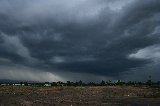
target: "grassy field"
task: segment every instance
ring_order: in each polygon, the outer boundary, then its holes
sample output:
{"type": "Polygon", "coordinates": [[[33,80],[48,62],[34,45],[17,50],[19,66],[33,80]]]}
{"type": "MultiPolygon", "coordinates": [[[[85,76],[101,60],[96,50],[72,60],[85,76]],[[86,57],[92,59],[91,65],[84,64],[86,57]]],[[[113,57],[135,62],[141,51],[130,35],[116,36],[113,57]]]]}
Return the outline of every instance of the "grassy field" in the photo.
{"type": "Polygon", "coordinates": [[[160,88],[139,87],[123,86],[109,86],[83,87],[43,87],[23,86],[0,86],[0,106],[160,106],[160,88]]]}

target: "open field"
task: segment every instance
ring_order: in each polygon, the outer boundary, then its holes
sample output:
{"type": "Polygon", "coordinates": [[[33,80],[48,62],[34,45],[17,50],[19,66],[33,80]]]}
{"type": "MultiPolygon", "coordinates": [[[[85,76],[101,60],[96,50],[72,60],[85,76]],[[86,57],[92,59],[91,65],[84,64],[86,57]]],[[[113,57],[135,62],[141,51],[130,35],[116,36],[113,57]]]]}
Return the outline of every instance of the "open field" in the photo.
{"type": "Polygon", "coordinates": [[[23,86],[0,86],[0,106],[159,106],[160,104],[160,88],[153,88],[141,87],[121,86],[109,86],[83,87],[43,87],[23,86]]]}

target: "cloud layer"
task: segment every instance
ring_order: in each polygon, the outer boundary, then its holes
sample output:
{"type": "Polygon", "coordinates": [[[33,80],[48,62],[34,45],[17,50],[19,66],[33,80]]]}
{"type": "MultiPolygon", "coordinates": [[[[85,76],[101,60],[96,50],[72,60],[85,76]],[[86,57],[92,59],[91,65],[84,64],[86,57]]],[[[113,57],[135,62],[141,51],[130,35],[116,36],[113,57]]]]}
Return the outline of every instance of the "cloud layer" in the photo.
{"type": "MultiPolygon", "coordinates": [[[[157,75],[160,73],[158,69],[160,61],[160,7],[160,1],[156,0],[113,0],[115,1],[107,0],[60,0],[62,1],[54,0],[22,0],[24,1],[16,0],[1,0],[0,3],[0,65],[1,79],[4,74],[6,79],[11,75],[10,70],[13,66],[12,75],[11,79],[31,79],[30,75],[35,76],[32,80],[44,80],[42,76],[49,76],[45,74],[50,72],[50,76],[56,77],[52,79],[53,80],[76,80],[83,79],[90,80],[86,78],[92,76],[91,80],[114,79],[137,80],[135,79],[143,80],[147,79],[147,76],[152,75],[156,80],[160,80],[157,75]],[[22,74],[15,74],[20,72],[20,69],[22,74]],[[21,77],[23,73],[26,77],[21,77]],[[23,68],[27,66],[27,70],[23,68]],[[142,74],[146,74],[145,78],[142,74]]],[[[45,80],[51,80],[46,78],[45,80]]]]}

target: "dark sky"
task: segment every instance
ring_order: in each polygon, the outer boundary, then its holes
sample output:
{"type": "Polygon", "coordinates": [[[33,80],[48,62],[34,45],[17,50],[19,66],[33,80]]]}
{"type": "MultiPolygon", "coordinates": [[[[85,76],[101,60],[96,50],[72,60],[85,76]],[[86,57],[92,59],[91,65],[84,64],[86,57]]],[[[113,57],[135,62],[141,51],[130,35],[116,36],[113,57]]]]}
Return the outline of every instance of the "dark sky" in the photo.
{"type": "Polygon", "coordinates": [[[113,80],[121,79],[122,80],[137,80],[142,81],[147,80],[149,75],[151,75],[153,80],[160,80],[160,4],[160,0],[0,0],[0,79],[28,80],[41,81],[63,81],[70,80],[74,81],[79,80],[88,81],[113,80]]]}

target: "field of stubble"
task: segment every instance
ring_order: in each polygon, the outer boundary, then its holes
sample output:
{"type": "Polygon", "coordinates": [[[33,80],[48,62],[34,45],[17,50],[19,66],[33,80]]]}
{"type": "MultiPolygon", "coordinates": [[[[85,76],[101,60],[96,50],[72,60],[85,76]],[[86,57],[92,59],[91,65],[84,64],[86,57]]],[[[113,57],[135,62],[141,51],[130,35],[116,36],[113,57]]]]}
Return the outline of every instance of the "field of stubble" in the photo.
{"type": "Polygon", "coordinates": [[[110,86],[86,87],[41,87],[21,86],[0,86],[0,106],[160,106],[160,89],[158,88],[137,87],[132,87],[126,86],[122,87],[118,86],[114,87],[115,86],[110,86]]]}

